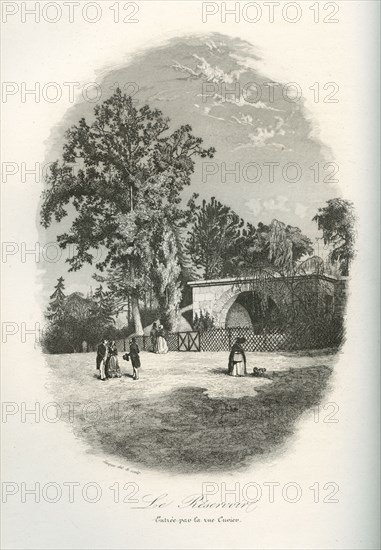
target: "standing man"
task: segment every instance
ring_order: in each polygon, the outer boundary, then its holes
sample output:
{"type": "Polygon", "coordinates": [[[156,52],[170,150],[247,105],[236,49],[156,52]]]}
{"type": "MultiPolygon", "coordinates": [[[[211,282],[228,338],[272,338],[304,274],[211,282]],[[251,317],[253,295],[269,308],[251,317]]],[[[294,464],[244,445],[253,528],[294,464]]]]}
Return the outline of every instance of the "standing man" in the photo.
{"type": "Polygon", "coordinates": [[[104,338],[97,348],[96,364],[96,368],[100,371],[100,380],[105,380],[107,379],[106,374],[106,369],[105,371],[107,356],[108,349],[107,346],[107,340],[104,338]]]}
{"type": "Polygon", "coordinates": [[[139,380],[139,371],[141,364],[139,355],[140,351],[135,337],[130,339],[129,348],[129,352],[123,355],[123,359],[127,361],[131,360],[132,365],[133,369],[133,377],[132,375],[133,380],[139,380]]]}

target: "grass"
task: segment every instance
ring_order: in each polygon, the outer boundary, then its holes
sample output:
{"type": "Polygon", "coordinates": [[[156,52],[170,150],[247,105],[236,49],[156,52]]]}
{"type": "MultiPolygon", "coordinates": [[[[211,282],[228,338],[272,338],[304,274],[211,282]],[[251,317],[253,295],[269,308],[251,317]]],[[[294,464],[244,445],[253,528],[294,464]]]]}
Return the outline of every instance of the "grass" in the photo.
{"type": "Polygon", "coordinates": [[[334,355],[266,354],[248,354],[248,375],[242,379],[227,376],[227,353],[171,353],[161,356],[148,353],[141,353],[142,365],[140,381],[132,381],[130,364],[120,360],[123,374],[122,378],[101,382],[95,376],[95,354],[86,354],[58,355],[45,356],[51,370],[50,389],[64,412],[68,402],[78,403],[72,425],[76,435],[86,440],[94,452],[122,457],[135,466],[180,473],[218,471],[235,471],[252,463],[255,459],[283,449],[289,436],[293,434],[298,420],[303,412],[319,404],[327,389],[334,359],[334,355]],[[268,378],[255,378],[250,373],[254,365],[267,367],[268,378]]]}

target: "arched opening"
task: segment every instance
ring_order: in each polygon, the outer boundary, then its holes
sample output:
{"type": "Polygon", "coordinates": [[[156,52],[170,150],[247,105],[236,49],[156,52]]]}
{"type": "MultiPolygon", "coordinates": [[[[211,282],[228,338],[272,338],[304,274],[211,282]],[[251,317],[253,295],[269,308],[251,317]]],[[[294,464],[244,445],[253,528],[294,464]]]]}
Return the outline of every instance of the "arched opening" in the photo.
{"type": "Polygon", "coordinates": [[[270,296],[264,295],[256,291],[246,291],[240,293],[230,307],[227,313],[225,323],[225,328],[238,327],[259,327],[270,322],[276,321],[279,316],[279,309],[275,302],[270,296]]]}
{"type": "Polygon", "coordinates": [[[252,322],[251,318],[247,309],[236,301],[235,301],[230,308],[226,316],[225,326],[226,328],[241,327],[252,327],[252,322]]]}

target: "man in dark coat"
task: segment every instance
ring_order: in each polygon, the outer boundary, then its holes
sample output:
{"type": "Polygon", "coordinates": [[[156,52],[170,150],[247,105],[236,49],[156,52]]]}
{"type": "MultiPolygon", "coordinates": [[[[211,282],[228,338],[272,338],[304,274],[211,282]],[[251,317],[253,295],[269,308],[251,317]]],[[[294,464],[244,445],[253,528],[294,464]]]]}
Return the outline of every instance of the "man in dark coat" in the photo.
{"type": "Polygon", "coordinates": [[[152,352],[155,353],[156,353],[157,347],[157,340],[158,332],[156,322],[154,322],[152,326],[152,328],[150,332],[151,342],[152,352]]]}
{"type": "Polygon", "coordinates": [[[139,354],[140,352],[135,336],[130,340],[129,347],[129,353],[125,353],[123,356],[123,359],[127,360],[131,359],[133,370],[133,379],[138,381],[139,377],[139,369],[141,366],[140,358],[139,354]]]}
{"type": "Polygon", "coordinates": [[[107,340],[103,339],[101,343],[98,345],[97,350],[96,363],[96,367],[100,372],[100,377],[101,381],[106,379],[105,367],[107,356],[107,340]]]}

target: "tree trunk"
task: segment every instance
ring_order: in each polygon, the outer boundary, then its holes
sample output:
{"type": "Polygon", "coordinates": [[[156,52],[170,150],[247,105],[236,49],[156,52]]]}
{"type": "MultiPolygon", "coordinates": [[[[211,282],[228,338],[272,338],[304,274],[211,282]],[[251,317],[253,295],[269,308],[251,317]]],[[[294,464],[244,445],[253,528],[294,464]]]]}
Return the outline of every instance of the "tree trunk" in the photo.
{"type": "Polygon", "coordinates": [[[136,335],[143,335],[143,329],[140,312],[138,297],[136,295],[132,295],[131,298],[131,304],[132,314],[134,325],[136,335]]]}
{"type": "MultiPolygon", "coordinates": [[[[143,335],[144,333],[141,319],[139,301],[139,296],[137,291],[132,291],[130,304],[131,308],[131,312],[134,325],[135,333],[137,335],[143,335]]],[[[132,260],[129,264],[130,274],[130,280],[135,284],[135,268],[132,260]]],[[[131,196],[132,198],[132,193],[131,196]]]]}

